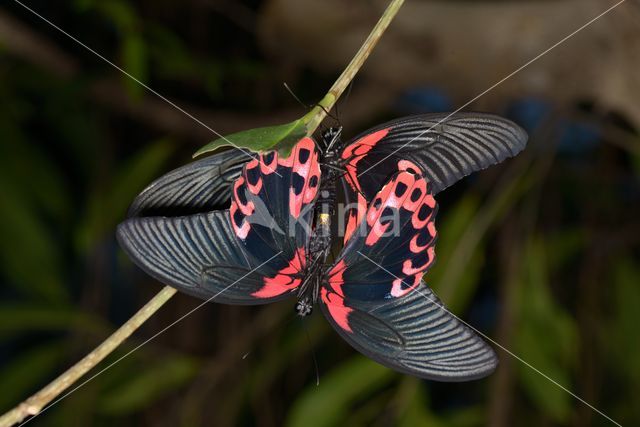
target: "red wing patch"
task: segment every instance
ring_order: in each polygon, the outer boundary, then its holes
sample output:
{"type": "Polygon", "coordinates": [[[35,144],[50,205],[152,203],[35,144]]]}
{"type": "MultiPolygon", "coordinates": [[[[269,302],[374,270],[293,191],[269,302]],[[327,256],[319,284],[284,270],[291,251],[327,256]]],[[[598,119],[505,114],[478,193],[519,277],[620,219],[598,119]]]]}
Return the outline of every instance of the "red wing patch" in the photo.
{"type": "Polygon", "coordinates": [[[328,273],[328,283],[330,288],[332,292],[336,293],[341,296],[344,296],[342,288],[344,281],[343,275],[345,270],[347,266],[344,260],[340,260],[328,273]]]}
{"type": "Polygon", "coordinates": [[[241,241],[245,259],[255,260],[256,264],[268,261],[250,295],[257,299],[271,299],[291,292],[300,286],[306,270],[310,232],[308,225],[311,221],[313,214],[312,208],[318,193],[320,182],[319,154],[312,139],[303,137],[293,148],[289,157],[280,157],[277,152],[263,153],[247,163],[242,172],[233,185],[231,203],[229,213],[234,235],[241,241]]]}
{"type": "Polygon", "coordinates": [[[360,233],[355,233],[348,224],[347,230],[348,240],[337,262],[328,274],[327,289],[341,299],[374,300],[404,296],[420,284],[423,276],[435,260],[435,242],[437,235],[434,220],[437,209],[437,205],[425,178],[415,173],[415,165],[404,163],[398,167],[403,169],[392,177],[373,198],[363,218],[360,233]]]}
{"type": "Polygon", "coordinates": [[[231,221],[235,234],[241,239],[246,239],[250,229],[250,224],[247,218],[253,214],[255,207],[253,202],[247,201],[244,189],[247,188],[244,176],[239,176],[234,183],[232,200],[229,212],[230,213],[231,221]]]}
{"type": "Polygon", "coordinates": [[[398,171],[407,171],[414,174],[419,175],[423,175],[422,171],[420,169],[415,163],[408,160],[399,160],[397,165],[398,171]]]}
{"type": "Polygon", "coordinates": [[[353,309],[345,305],[343,297],[335,293],[330,291],[323,287],[321,290],[321,299],[326,306],[331,317],[339,327],[348,332],[353,332],[349,324],[348,317],[353,310],[353,309]]]}
{"type": "Polygon", "coordinates": [[[291,215],[295,218],[299,217],[303,206],[313,201],[317,195],[319,187],[320,175],[320,168],[317,154],[313,140],[309,138],[303,138],[295,147],[291,155],[286,161],[291,163],[292,173],[292,183],[289,196],[289,208],[291,215]]]}
{"type": "Polygon", "coordinates": [[[357,173],[357,165],[377,143],[387,135],[391,128],[387,128],[370,134],[363,137],[346,147],[342,153],[341,158],[346,161],[345,168],[347,172],[345,179],[351,188],[357,195],[357,205],[350,208],[348,215],[346,232],[344,238],[345,245],[354,232],[360,225],[366,212],[366,205],[367,201],[363,195],[359,180],[357,173]]]}
{"type": "Polygon", "coordinates": [[[378,142],[388,134],[391,128],[387,128],[374,132],[359,139],[355,142],[344,149],[341,156],[343,160],[346,160],[345,168],[347,169],[347,181],[353,190],[359,192],[363,189],[360,188],[360,182],[358,179],[358,162],[363,159],[372,148],[375,147],[378,142]]]}
{"type": "MultiPolygon", "coordinates": [[[[263,154],[246,164],[241,175],[234,183],[230,211],[231,220],[236,236],[245,241],[252,227],[251,217],[256,211],[253,199],[261,199],[262,203],[267,207],[276,222],[285,232],[288,228],[289,220],[287,215],[282,214],[280,206],[283,202],[292,218],[298,219],[305,206],[313,202],[317,195],[320,183],[320,167],[314,141],[309,138],[303,138],[294,147],[289,157],[282,158],[274,151],[263,154]],[[288,197],[284,198],[281,189],[283,185],[287,186],[288,197]]],[[[263,224],[265,221],[257,221],[263,224]]]]}
{"type": "Polygon", "coordinates": [[[347,161],[345,166],[348,174],[347,179],[353,190],[357,191],[361,190],[357,174],[357,163],[364,158],[370,150],[374,148],[377,143],[388,134],[391,128],[386,128],[365,136],[359,139],[345,148],[341,156],[343,160],[347,161]]]}
{"type": "Polygon", "coordinates": [[[361,193],[357,193],[357,202],[356,206],[350,207],[347,216],[347,222],[343,243],[344,244],[348,243],[347,242],[362,223],[367,211],[367,203],[365,198],[361,193]]]}
{"type": "Polygon", "coordinates": [[[345,305],[344,300],[344,294],[341,287],[344,283],[344,278],[342,277],[347,266],[344,261],[341,260],[330,270],[327,276],[328,286],[323,286],[320,290],[320,297],[327,308],[332,319],[343,329],[348,332],[352,332],[349,322],[348,316],[353,310],[345,305]]]}
{"type": "Polygon", "coordinates": [[[302,276],[306,266],[306,257],[304,248],[298,248],[292,259],[289,261],[287,266],[283,268],[273,277],[264,277],[264,286],[250,295],[259,298],[271,298],[294,290],[301,284],[302,276]]]}
{"type": "Polygon", "coordinates": [[[344,283],[343,275],[346,268],[345,262],[341,260],[328,272],[328,287],[321,287],[321,298],[323,302],[327,307],[330,315],[335,322],[339,326],[345,331],[352,332],[351,328],[348,321],[348,314],[353,310],[345,305],[342,287],[344,283]]]}

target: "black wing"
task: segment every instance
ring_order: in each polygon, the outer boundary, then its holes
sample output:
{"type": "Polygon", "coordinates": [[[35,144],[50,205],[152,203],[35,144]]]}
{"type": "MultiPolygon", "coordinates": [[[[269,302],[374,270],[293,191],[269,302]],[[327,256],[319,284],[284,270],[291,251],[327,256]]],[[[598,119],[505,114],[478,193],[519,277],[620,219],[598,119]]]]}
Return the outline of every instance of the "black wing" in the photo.
{"type": "Polygon", "coordinates": [[[420,377],[446,381],[460,381],[483,377],[494,370],[497,360],[491,348],[446,310],[421,279],[435,260],[436,231],[434,222],[437,207],[429,185],[424,178],[407,171],[397,173],[374,197],[359,224],[350,230],[345,247],[328,273],[326,282],[321,289],[321,304],[323,312],[343,338],[364,354],[391,368],[420,377]]]}
{"type": "Polygon", "coordinates": [[[501,162],[506,158],[514,156],[524,149],[528,138],[526,132],[513,122],[495,115],[476,113],[457,113],[452,115],[444,113],[413,116],[391,121],[364,132],[348,143],[342,153],[342,158],[348,171],[344,184],[349,198],[353,200],[353,191],[361,191],[369,201],[394,172],[412,167],[421,171],[431,185],[432,191],[436,194],[469,174],[501,162]]]}
{"type": "Polygon", "coordinates": [[[356,349],[368,357],[390,368],[410,375],[433,380],[455,382],[482,378],[495,370],[498,360],[492,349],[470,329],[449,312],[426,284],[422,283],[410,293],[400,298],[377,301],[367,301],[348,299],[344,300],[344,309],[339,305],[334,309],[327,303],[320,304],[324,315],[343,338],[356,349]],[[349,326],[348,330],[336,321],[334,314],[336,310],[345,310],[349,326]]]}
{"type": "Polygon", "coordinates": [[[134,262],[155,278],[192,295],[203,298],[215,297],[216,301],[231,304],[259,304],[287,297],[299,285],[306,260],[305,253],[309,238],[309,229],[300,225],[309,221],[319,182],[318,156],[312,140],[306,138],[296,145],[289,158],[279,160],[273,152],[247,163],[233,185],[231,207],[227,210],[176,217],[159,216],[153,217],[133,217],[119,225],[117,235],[123,248],[134,262]]]}
{"type": "Polygon", "coordinates": [[[242,171],[243,166],[251,157],[239,150],[232,149],[193,162],[169,172],[151,183],[135,198],[128,212],[128,217],[141,216],[173,216],[207,212],[228,207],[231,186],[242,171]]]}
{"type": "Polygon", "coordinates": [[[133,262],[148,274],[158,280],[192,296],[204,299],[214,298],[216,302],[231,304],[262,304],[278,298],[266,299],[253,297],[252,294],[262,287],[264,278],[277,276],[279,269],[285,265],[278,254],[272,259],[259,259],[251,255],[236,236],[231,224],[228,210],[175,218],[159,217],[131,218],[118,225],[117,237],[121,246],[133,262]]]}

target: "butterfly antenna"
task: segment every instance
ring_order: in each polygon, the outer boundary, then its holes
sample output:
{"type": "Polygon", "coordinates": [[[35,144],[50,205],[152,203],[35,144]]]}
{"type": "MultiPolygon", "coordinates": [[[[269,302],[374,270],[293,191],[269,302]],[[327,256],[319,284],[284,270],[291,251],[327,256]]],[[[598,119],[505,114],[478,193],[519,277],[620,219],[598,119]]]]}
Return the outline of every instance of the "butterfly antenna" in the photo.
{"type": "Polygon", "coordinates": [[[286,82],[283,82],[283,84],[285,88],[300,105],[304,108],[308,110],[310,108],[308,104],[303,103],[300,99],[293,91],[286,82]]]}
{"type": "Polygon", "coordinates": [[[326,115],[333,119],[335,121],[339,123],[341,123],[340,122],[336,116],[331,113],[323,106],[318,103],[317,103],[314,105],[320,108],[324,111],[326,115]]]}
{"type": "Polygon", "coordinates": [[[320,381],[320,377],[319,370],[314,348],[311,341],[310,336],[307,325],[303,320],[303,325],[307,339],[311,352],[315,370],[316,376],[316,386],[319,386],[320,381]]]}

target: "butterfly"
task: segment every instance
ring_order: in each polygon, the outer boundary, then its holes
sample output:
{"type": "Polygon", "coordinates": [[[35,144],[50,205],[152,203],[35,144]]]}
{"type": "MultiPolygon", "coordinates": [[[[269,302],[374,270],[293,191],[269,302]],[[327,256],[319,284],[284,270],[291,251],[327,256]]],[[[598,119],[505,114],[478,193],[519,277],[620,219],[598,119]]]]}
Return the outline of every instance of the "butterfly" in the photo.
{"type": "Polygon", "coordinates": [[[435,260],[437,194],[465,176],[516,155],[526,146],[527,134],[513,122],[490,114],[464,113],[452,115],[430,114],[397,119],[368,130],[344,144],[340,128],[330,128],[317,140],[302,137],[286,158],[273,151],[252,156],[235,149],[216,154],[179,168],[154,181],[134,199],[126,220],[118,226],[117,237],[126,254],[147,274],[190,295],[226,304],[254,305],[296,297],[295,311],[301,316],[309,315],[316,305],[338,333],[358,351],[389,368],[421,378],[443,381],[462,381],[485,377],[496,368],[498,361],[493,349],[447,309],[422,279],[435,260]],[[345,209],[339,209],[338,199],[343,200],[345,209]],[[342,230],[335,224],[344,222],[342,230]]]}

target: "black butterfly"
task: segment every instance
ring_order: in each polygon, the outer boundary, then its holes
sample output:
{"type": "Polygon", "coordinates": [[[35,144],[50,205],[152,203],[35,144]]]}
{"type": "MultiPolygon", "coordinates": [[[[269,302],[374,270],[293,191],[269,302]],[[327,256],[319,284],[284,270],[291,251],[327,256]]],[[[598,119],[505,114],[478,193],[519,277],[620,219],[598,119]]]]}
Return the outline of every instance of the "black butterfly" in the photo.
{"type": "Polygon", "coordinates": [[[168,173],[148,186],[134,201],[127,220],[118,226],[118,239],[130,258],[150,275],[189,294],[227,304],[261,304],[297,296],[296,312],[305,317],[317,302],[334,328],[356,349],[387,367],[415,376],[444,381],[461,381],[487,376],[498,364],[493,350],[448,311],[421,279],[435,259],[435,195],[461,178],[519,153],[526,146],[527,134],[513,122],[488,114],[431,114],[395,120],[369,130],[343,145],[339,129],[328,129],[317,143],[308,137],[300,140],[286,159],[271,151],[251,159],[238,150],[231,150],[202,159],[168,173]],[[332,259],[330,252],[337,242],[331,225],[334,218],[339,180],[348,209],[344,214],[347,222],[341,252],[332,259]]]}

